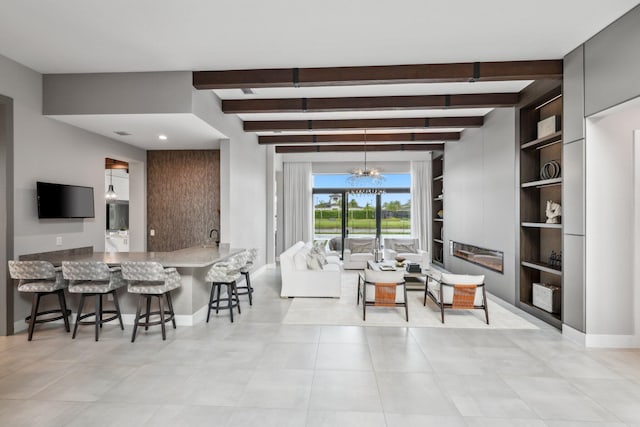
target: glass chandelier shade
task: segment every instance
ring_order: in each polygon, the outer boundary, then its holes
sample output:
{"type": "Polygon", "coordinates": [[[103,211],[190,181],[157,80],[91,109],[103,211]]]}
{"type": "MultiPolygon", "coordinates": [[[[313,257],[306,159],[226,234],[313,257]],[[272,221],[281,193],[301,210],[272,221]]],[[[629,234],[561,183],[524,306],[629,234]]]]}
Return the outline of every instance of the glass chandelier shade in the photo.
{"type": "Polygon", "coordinates": [[[112,181],[112,170],[110,170],[110,184],[106,193],[105,194],[105,198],[108,200],[115,200],[117,199],[117,195],[114,189],[114,187],[112,181]]]}
{"type": "MultiPolygon", "coordinates": [[[[385,181],[385,177],[382,175],[380,170],[376,168],[371,168],[367,166],[367,149],[366,145],[367,141],[366,136],[366,129],[364,132],[364,166],[352,169],[350,173],[352,174],[347,180],[352,187],[357,187],[362,189],[380,186],[385,181]]],[[[376,191],[367,191],[371,193],[376,191]]]]}

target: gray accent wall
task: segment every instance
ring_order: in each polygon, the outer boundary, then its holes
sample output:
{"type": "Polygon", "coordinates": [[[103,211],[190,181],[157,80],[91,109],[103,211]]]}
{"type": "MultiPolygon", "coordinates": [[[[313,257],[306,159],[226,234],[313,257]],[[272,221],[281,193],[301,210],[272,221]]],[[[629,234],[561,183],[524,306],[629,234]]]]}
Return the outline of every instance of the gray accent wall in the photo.
{"type": "Polygon", "coordinates": [[[192,81],[191,72],[177,72],[104,73],[84,74],[49,74],[43,76],[43,115],[105,114],[136,114],[191,113],[192,103],[192,81]]]}
{"type": "Polygon", "coordinates": [[[465,130],[459,142],[447,142],[445,146],[444,202],[445,234],[447,238],[445,245],[445,267],[454,273],[484,274],[489,292],[515,305],[516,274],[517,268],[515,258],[517,221],[516,216],[516,111],[513,107],[494,110],[485,117],[485,123],[482,128],[465,130]],[[449,244],[451,240],[504,252],[504,275],[452,256],[449,252],[449,244]]]}
{"type": "Polygon", "coordinates": [[[640,92],[640,57],[639,53],[640,39],[640,5],[636,7],[587,41],[584,45],[585,68],[584,72],[585,90],[585,117],[591,115],[636,97],[640,92]]]}

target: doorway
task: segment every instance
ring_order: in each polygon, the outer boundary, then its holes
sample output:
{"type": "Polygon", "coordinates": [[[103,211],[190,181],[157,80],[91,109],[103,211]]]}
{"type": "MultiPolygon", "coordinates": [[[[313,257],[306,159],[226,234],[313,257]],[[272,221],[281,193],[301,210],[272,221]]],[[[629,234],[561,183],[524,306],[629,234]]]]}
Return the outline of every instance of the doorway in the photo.
{"type": "Polygon", "coordinates": [[[130,252],[130,242],[129,199],[130,190],[129,185],[129,163],[111,158],[105,158],[105,188],[106,210],[105,239],[105,252],[130,252]]]}

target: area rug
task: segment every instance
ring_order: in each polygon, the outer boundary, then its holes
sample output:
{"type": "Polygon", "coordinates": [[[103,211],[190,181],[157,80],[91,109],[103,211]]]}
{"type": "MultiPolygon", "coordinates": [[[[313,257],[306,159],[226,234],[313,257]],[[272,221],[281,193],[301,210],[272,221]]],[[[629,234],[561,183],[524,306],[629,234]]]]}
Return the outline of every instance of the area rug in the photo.
{"type": "Polygon", "coordinates": [[[356,305],[357,280],[358,272],[344,272],[342,278],[342,298],[294,298],[283,321],[283,324],[309,325],[382,326],[393,326],[451,328],[506,329],[539,329],[538,327],[502,306],[503,302],[497,302],[495,297],[488,295],[488,301],[490,324],[485,323],[483,310],[445,310],[445,323],[441,324],[439,307],[427,298],[427,306],[423,306],[423,291],[408,291],[409,311],[409,323],[405,319],[404,307],[392,308],[367,306],[367,321],[362,321],[362,304],[356,305]]]}

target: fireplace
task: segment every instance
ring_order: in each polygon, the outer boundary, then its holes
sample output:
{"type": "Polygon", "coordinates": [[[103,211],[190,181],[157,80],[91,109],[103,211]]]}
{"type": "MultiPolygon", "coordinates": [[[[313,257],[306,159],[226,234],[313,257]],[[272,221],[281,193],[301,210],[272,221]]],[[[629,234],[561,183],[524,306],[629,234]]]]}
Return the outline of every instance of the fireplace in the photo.
{"type": "Polygon", "coordinates": [[[503,260],[504,256],[503,252],[495,250],[483,248],[468,244],[453,241],[452,244],[453,255],[458,258],[460,258],[472,263],[500,273],[504,273],[504,265],[503,260]]]}

